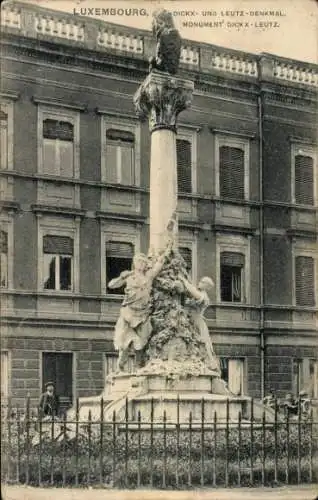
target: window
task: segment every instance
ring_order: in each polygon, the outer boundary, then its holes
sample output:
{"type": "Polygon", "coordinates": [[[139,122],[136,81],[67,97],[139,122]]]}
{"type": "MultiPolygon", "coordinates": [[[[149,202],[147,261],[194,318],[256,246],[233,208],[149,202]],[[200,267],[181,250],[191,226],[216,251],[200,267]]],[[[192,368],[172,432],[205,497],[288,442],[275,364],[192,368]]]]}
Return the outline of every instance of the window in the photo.
{"type": "Polygon", "coordinates": [[[0,145],[1,147],[0,151],[1,157],[1,169],[7,169],[8,167],[8,115],[5,111],[1,109],[0,112],[0,117],[1,137],[1,141],[0,145]]]}
{"type": "Polygon", "coordinates": [[[181,139],[176,139],[177,159],[177,170],[178,188],[178,192],[183,193],[192,193],[192,145],[189,140],[181,139]]]}
{"type": "Polygon", "coordinates": [[[67,408],[71,406],[73,402],[73,353],[68,353],[44,352],[42,355],[42,390],[45,391],[45,384],[49,381],[54,383],[56,393],[59,397],[61,408],[67,408]]]}
{"type": "Polygon", "coordinates": [[[292,364],[292,391],[294,395],[298,396],[299,392],[305,390],[310,398],[318,398],[318,360],[309,358],[305,358],[301,359],[293,359],[292,364]]]}
{"type": "Polygon", "coordinates": [[[74,177],[74,128],[73,124],[66,121],[61,121],[54,119],[47,118],[43,122],[43,173],[53,175],[65,177],[74,177]]]}
{"type": "Polygon", "coordinates": [[[313,257],[307,256],[297,256],[295,259],[295,277],[296,299],[296,306],[304,306],[315,307],[315,262],[313,257]]]}
{"type": "Polygon", "coordinates": [[[299,154],[295,156],[295,203],[303,205],[314,205],[314,162],[312,157],[299,154]]]}
{"type": "Polygon", "coordinates": [[[238,396],[244,394],[244,359],[238,359],[220,358],[221,370],[221,375],[222,379],[226,381],[228,385],[229,390],[234,394],[238,396]]]}
{"type": "Polygon", "coordinates": [[[8,352],[4,351],[1,351],[1,400],[5,399],[9,397],[9,359],[8,352]]]}
{"type": "Polygon", "coordinates": [[[69,237],[64,236],[44,235],[43,240],[44,268],[44,289],[53,290],[72,290],[73,274],[73,239],[69,237]]]}
{"type": "Polygon", "coordinates": [[[191,277],[192,273],[192,249],[191,249],[187,247],[179,247],[179,252],[185,262],[187,274],[188,273],[191,277]]]}
{"type": "Polygon", "coordinates": [[[115,183],[126,185],[131,185],[135,184],[135,137],[133,133],[129,131],[110,128],[106,132],[106,182],[115,183]]]}
{"type": "Polygon", "coordinates": [[[224,146],[219,147],[219,189],[220,197],[225,198],[239,199],[242,200],[245,198],[244,191],[244,150],[236,147],[224,146]]]}
{"type": "MultiPolygon", "coordinates": [[[[105,355],[104,368],[104,378],[106,381],[106,377],[112,373],[116,373],[117,369],[118,354],[114,353],[106,353],[105,355]]],[[[128,359],[127,366],[126,368],[127,372],[132,373],[135,371],[135,359],[134,355],[130,355],[128,359]]]]}
{"type": "MultiPolygon", "coordinates": [[[[131,243],[122,242],[118,241],[107,241],[106,244],[106,282],[107,284],[113,279],[118,277],[122,271],[130,270],[132,266],[132,262],[134,254],[134,245],[131,243]]],[[[124,294],[124,287],[113,289],[109,289],[107,286],[107,293],[118,294],[124,294]]]]}
{"type": "Polygon", "coordinates": [[[4,231],[0,231],[0,239],[1,253],[0,268],[1,284],[0,282],[1,288],[7,288],[8,286],[8,233],[4,231]]]}
{"type": "Polygon", "coordinates": [[[220,291],[221,301],[230,302],[243,302],[243,273],[245,260],[245,256],[243,254],[231,252],[222,252],[220,256],[220,291]]]}

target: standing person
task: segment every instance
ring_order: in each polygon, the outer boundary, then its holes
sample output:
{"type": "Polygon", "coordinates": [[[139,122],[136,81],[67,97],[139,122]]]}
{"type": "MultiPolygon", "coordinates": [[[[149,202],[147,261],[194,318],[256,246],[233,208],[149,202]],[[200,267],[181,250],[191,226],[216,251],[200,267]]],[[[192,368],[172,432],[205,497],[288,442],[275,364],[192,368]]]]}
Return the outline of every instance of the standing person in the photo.
{"type": "Polygon", "coordinates": [[[219,376],[221,374],[220,363],[214,352],[208,328],[204,316],[204,312],[210,303],[210,300],[207,292],[214,287],[214,283],[212,279],[208,277],[203,277],[199,282],[197,288],[184,277],[179,277],[183,284],[188,298],[186,298],[185,304],[189,309],[192,320],[196,327],[200,333],[202,341],[204,342],[209,363],[209,369],[218,372],[219,376]]]}
{"type": "Polygon", "coordinates": [[[39,404],[39,410],[41,417],[55,417],[59,415],[59,398],[55,391],[55,387],[52,381],[45,383],[45,392],[41,396],[39,404]]]}

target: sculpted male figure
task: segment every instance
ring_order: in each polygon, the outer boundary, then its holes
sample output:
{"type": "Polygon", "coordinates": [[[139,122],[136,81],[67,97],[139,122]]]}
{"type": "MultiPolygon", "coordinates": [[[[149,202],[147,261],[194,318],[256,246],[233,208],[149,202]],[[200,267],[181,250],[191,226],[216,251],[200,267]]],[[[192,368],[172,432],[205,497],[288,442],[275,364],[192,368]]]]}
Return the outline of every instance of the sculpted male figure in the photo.
{"type": "Polygon", "coordinates": [[[151,305],[151,293],[153,281],[162,269],[166,258],[170,254],[172,247],[173,241],[171,238],[164,252],[158,257],[153,266],[149,269],[149,261],[146,255],[142,254],[138,254],[134,257],[133,262],[132,270],[122,272],[119,277],[110,281],[109,288],[119,288],[125,285],[125,296],[115,328],[114,341],[115,349],[119,351],[118,370],[122,371],[128,358],[130,346],[132,345],[136,353],[136,360],[137,366],[141,366],[142,358],[142,352],[148,341],[152,331],[152,327],[150,319],[151,305]]]}

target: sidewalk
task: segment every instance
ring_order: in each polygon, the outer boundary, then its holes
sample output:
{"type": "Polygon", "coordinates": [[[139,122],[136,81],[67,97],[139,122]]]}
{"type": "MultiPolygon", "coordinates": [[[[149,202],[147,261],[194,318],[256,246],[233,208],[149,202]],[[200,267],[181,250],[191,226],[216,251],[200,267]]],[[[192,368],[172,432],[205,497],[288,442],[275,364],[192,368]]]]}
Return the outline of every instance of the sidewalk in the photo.
{"type": "Polygon", "coordinates": [[[226,489],[215,489],[192,491],[173,491],[151,490],[130,490],[84,489],[42,488],[36,488],[20,486],[8,486],[4,485],[2,488],[2,500],[54,500],[58,497],[59,500],[259,500],[257,499],[266,500],[315,500],[318,496],[318,485],[271,488],[248,488],[226,489]]]}

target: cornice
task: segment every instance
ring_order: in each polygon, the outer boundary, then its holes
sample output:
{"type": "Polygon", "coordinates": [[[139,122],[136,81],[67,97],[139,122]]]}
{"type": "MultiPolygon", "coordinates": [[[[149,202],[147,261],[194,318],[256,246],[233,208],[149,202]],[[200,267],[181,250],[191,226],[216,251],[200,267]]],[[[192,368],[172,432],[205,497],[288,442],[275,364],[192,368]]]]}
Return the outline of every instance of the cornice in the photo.
{"type": "Polygon", "coordinates": [[[225,233],[238,234],[242,235],[251,236],[255,235],[256,229],[256,228],[247,227],[241,226],[236,226],[223,224],[217,223],[219,224],[212,224],[211,227],[212,231],[216,232],[217,233],[225,233]]]}
{"type": "Polygon", "coordinates": [[[20,97],[20,93],[11,91],[9,90],[2,90],[0,93],[0,97],[4,99],[7,99],[13,101],[18,100],[20,97]]]}
{"type": "Polygon", "coordinates": [[[212,126],[208,127],[212,133],[217,134],[232,136],[238,138],[251,139],[255,139],[257,134],[253,133],[243,132],[239,132],[235,130],[231,130],[216,128],[212,126]]]}
{"type": "Polygon", "coordinates": [[[138,224],[144,224],[146,220],[146,216],[141,215],[137,214],[125,214],[116,212],[112,212],[96,211],[96,218],[102,220],[113,220],[117,221],[130,222],[138,224]]]}
{"type": "Polygon", "coordinates": [[[87,107],[85,105],[78,103],[68,103],[68,102],[61,99],[50,97],[42,97],[34,95],[31,99],[35,104],[54,106],[56,106],[60,108],[64,108],[72,110],[84,112],[87,111],[87,107]]]}
{"type": "Polygon", "coordinates": [[[37,204],[32,204],[31,206],[31,210],[35,213],[40,215],[49,213],[50,214],[65,216],[74,217],[84,217],[85,213],[85,210],[78,209],[69,207],[60,207],[47,205],[37,204]]]}
{"type": "Polygon", "coordinates": [[[19,203],[15,201],[1,201],[0,204],[0,210],[3,210],[9,212],[16,212],[20,211],[20,207],[21,208],[19,203]]]}
{"type": "Polygon", "coordinates": [[[293,227],[286,229],[286,234],[291,238],[296,238],[307,239],[313,241],[317,241],[318,234],[316,229],[301,229],[293,227]]]}

